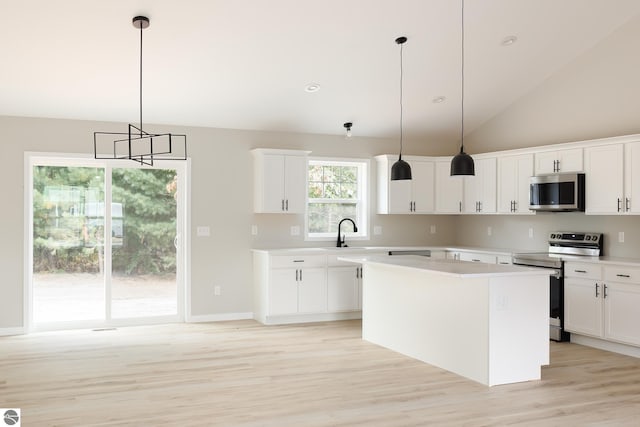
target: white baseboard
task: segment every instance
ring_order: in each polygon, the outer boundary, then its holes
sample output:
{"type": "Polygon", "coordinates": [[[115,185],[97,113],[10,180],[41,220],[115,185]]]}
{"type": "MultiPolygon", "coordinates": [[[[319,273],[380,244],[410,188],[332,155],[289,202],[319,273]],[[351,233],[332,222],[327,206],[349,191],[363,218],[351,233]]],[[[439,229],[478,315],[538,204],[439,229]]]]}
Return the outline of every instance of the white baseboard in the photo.
{"type": "Polygon", "coordinates": [[[245,313],[228,313],[208,315],[192,315],[187,318],[186,322],[191,323],[213,322],[224,321],[241,320],[254,319],[254,316],[252,312],[247,312],[245,313]]]}
{"type": "Polygon", "coordinates": [[[361,311],[355,311],[351,312],[323,313],[311,314],[267,316],[265,319],[255,319],[266,325],[291,324],[300,323],[323,322],[345,320],[361,319],[362,315],[361,311]]]}
{"type": "Polygon", "coordinates": [[[21,327],[16,327],[12,328],[0,328],[0,336],[4,336],[19,335],[25,334],[25,328],[21,327]]]}
{"type": "Polygon", "coordinates": [[[584,336],[573,333],[571,333],[570,342],[583,345],[630,356],[640,358],[640,347],[636,347],[632,346],[584,336]]]}

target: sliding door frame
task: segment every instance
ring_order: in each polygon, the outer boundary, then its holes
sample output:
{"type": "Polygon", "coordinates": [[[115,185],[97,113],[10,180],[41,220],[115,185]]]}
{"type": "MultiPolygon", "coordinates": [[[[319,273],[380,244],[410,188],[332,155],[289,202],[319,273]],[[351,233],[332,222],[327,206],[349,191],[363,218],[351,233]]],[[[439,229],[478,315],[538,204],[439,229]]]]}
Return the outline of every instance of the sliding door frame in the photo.
{"type": "MultiPolygon", "coordinates": [[[[77,321],[61,322],[42,327],[34,325],[33,316],[33,167],[39,166],[82,167],[105,168],[105,208],[111,206],[111,171],[115,168],[154,169],[149,167],[136,165],[132,161],[120,160],[98,160],[85,154],[25,152],[24,161],[24,227],[23,324],[25,333],[36,331],[85,328],[113,327],[183,322],[190,317],[191,282],[190,271],[190,210],[191,197],[190,192],[191,158],[184,161],[157,161],[157,167],[165,169],[175,169],[178,174],[178,194],[176,226],[177,245],[176,254],[177,314],[173,315],[142,318],[111,319],[111,286],[105,286],[105,320],[95,321],[77,321]]],[[[105,251],[104,266],[105,274],[110,274],[112,265],[111,250],[105,251]]],[[[104,230],[111,230],[111,215],[105,215],[104,230]]],[[[111,247],[111,233],[105,232],[105,247],[111,247]]]]}

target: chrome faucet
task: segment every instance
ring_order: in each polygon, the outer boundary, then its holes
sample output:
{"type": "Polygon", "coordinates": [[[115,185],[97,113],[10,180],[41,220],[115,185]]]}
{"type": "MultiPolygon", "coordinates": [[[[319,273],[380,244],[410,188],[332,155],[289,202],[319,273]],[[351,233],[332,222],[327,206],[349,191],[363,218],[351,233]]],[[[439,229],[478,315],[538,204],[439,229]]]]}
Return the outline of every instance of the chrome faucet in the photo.
{"type": "Polygon", "coordinates": [[[356,225],[354,221],[350,218],[343,218],[339,223],[338,227],[338,231],[337,242],[336,247],[347,247],[344,236],[343,235],[341,239],[341,226],[344,221],[350,221],[353,225],[353,232],[357,232],[358,230],[356,225]]]}

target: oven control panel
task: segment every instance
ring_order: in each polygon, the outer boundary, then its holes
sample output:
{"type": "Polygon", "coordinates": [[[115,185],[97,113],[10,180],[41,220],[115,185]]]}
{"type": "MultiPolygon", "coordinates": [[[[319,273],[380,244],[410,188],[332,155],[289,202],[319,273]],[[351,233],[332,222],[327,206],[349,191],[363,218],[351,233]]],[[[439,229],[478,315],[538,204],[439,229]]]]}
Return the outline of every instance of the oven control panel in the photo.
{"type": "Polygon", "coordinates": [[[553,242],[582,243],[590,243],[598,245],[602,241],[603,235],[602,233],[595,233],[589,232],[585,233],[581,232],[551,232],[549,235],[549,243],[553,242]]]}

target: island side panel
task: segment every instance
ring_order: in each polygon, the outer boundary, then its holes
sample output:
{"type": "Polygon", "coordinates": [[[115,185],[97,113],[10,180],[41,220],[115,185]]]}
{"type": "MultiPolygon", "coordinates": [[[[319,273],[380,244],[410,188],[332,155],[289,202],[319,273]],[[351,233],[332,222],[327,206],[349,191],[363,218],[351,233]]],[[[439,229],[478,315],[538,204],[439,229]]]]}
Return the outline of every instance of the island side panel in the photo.
{"type": "Polygon", "coordinates": [[[363,339],[479,382],[488,385],[488,323],[489,315],[488,292],[488,278],[460,278],[427,271],[397,266],[376,264],[365,264],[363,286],[363,339]]]}
{"type": "Polygon", "coordinates": [[[495,277],[490,280],[490,385],[495,385],[541,379],[541,366],[549,364],[549,276],[528,276],[495,277]]]}

